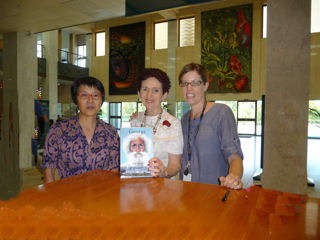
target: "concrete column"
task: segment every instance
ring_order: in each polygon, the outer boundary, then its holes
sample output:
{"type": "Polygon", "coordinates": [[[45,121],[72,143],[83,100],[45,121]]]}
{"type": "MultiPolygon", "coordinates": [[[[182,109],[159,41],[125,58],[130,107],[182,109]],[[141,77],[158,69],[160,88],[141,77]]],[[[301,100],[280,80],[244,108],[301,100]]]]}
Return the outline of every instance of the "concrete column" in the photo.
{"type": "Polygon", "coordinates": [[[0,197],[4,198],[13,196],[19,192],[22,182],[20,169],[27,168],[32,166],[32,160],[31,139],[33,135],[35,117],[34,108],[34,98],[37,85],[37,66],[36,49],[37,35],[26,32],[13,32],[4,34],[3,59],[4,80],[3,97],[3,119],[1,129],[1,135],[0,174],[0,197]]]}
{"type": "Polygon", "coordinates": [[[306,179],[307,159],[307,137],[308,115],[308,102],[310,71],[310,1],[302,0],[268,0],[268,9],[267,58],[266,101],[264,168],[262,180],[263,187],[296,193],[305,193],[307,185],[306,179]]]}
{"type": "Polygon", "coordinates": [[[43,44],[45,49],[45,54],[47,63],[46,72],[46,87],[44,90],[47,94],[48,98],[49,102],[49,118],[54,120],[57,119],[57,114],[58,92],[58,77],[57,79],[58,74],[57,70],[58,56],[58,30],[53,30],[55,31],[44,32],[42,36],[43,40],[43,44]]]}
{"type": "Polygon", "coordinates": [[[168,111],[173,115],[175,115],[176,108],[175,101],[175,90],[177,82],[176,79],[176,49],[178,40],[177,37],[177,20],[172,20],[168,21],[168,54],[167,73],[169,77],[171,82],[171,86],[169,94],[167,98],[168,104],[168,111]]]}

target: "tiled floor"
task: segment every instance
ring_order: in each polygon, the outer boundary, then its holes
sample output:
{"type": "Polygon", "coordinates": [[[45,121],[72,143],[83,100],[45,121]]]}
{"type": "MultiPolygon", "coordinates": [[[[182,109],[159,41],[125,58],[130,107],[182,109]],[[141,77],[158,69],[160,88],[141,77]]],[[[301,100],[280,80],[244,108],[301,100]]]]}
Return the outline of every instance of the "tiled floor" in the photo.
{"type": "MultiPolygon", "coordinates": [[[[244,174],[243,178],[244,186],[248,187],[258,182],[254,182],[252,177],[261,171],[260,167],[261,139],[260,137],[241,137],[241,143],[244,154],[244,174]]],[[[308,172],[308,176],[314,180],[315,186],[313,187],[308,187],[308,195],[312,197],[320,198],[320,158],[319,160],[320,152],[320,139],[309,139],[308,144],[308,164],[307,168],[308,172]]],[[[43,183],[42,176],[39,170],[35,166],[34,168],[28,169],[24,171],[23,182],[23,189],[38,185],[43,183]]]]}

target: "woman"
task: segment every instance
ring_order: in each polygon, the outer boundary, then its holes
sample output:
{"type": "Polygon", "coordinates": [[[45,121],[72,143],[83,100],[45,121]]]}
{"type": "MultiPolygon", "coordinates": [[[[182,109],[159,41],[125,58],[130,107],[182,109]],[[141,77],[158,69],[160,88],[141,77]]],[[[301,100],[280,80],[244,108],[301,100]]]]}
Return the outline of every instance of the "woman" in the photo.
{"type": "Polygon", "coordinates": [[[184,144],[182,168],[182,172],[184,175],[184,179],[191,178],[192,181],[198,182],[218,184],[220,180],[221,185],[234,189],[238,189],[242,188],[241,178],[243,173],[243,156],[237,131],[237,128],[234,116],[231,110],[227,105],[206,101],[206,92],[209,86],[205,69],[201,64],[191,63],[183,67],[179,76],[179,86],[182,87],[183,95],[186,101],[192,109],[184,115],[182,120],[184,144]]]}
{"type": "Polygon", "coordinates": [[[98,169],[112,170],[117,172],[119,168],[119,137],[116,128],[98,119],[97,115],[105,97],[105,90],[103,85],[98,79],[91,77],[76,79],[71,86],[71,93],[73,101],[77,106],[79,111],[77,116],[57,122],[51,127],[46,139],[45,149],[43,159],[42,168],[44,168],[45,183],[51,182],[55,180],[55,169],[57,169],[61,178],[69,177],[75,175],[83,173],[87,171],[98,169]]]}
{"type": "Polygon", "coordinates": [[[180,121],[170,114],[164,109],[161,106],[161,102],[165,100],[169,92],[170,86],[170,81],[166,73],[159,69],[147,68],[142,73],[138,79],[138,87],[137,85],[138,95],[146,109],[144,112],[139,112],[131,121],[131,127],[148,127],[152,128],[154,139],[154,157],[149,160],[149,169],[153,177],[171,177],[176,175],[179,171],[181,167],[181,157],[183,145],[182,140],[182,133],[180,121]]]}

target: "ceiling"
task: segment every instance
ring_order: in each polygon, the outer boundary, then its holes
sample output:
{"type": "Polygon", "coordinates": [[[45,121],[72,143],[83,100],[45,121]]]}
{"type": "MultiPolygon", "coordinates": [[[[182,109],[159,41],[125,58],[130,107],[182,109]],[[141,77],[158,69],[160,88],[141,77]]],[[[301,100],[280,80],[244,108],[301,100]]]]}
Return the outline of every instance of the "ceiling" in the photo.
{"type": "Polygon", "coordinates": [[[150,12],[153,12],[161,10],[179,7],[188,5],[201,3],[208,2],[214,2],[211,0],[161,0],[157,1],[139,0],[126,0],[126,16],[130,16],[142,14],[150,12]]]}
{"type": "Polygon", "coordinates": [[[28,31],[32,33],[47,31],[81,24],[119,17],[125,15],[125,0],[0,0],[0,32],[23,31],[28,31]]]}
{"type": "Polygon", "coordinates": [[[26,31],[34,33],[58,29],[115,18],[123,16],[131,16],[172,8],[211,1],[206,0],[162,0],[156,1],[144,0],[0,0],[0,33],[3,33],[15,31],[26,31]]]}

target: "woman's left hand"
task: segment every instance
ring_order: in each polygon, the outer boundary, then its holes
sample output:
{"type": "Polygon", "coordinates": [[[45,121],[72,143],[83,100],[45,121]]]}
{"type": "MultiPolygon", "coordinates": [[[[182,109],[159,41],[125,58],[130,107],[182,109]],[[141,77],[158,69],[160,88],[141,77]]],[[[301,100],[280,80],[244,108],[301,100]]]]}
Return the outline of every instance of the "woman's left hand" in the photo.
{"type": "Polygon", "coordinates": [[[166,169],[165,165],[163,163],[160,159],[153,157],[155,158],[150,159],[149,162],[149,169],[153,177],[164,177],[164,176],[166,169]]]}
{"type": "Polygon", "coordinates": [[[243,184],[240,178],[236,176],[231,173],[230,173],[225,177],[223,177],[223,176],[219,178],[220,182],[220,185],[223,186],[233,189],[241,189],[243,186],[243,184]]]}

